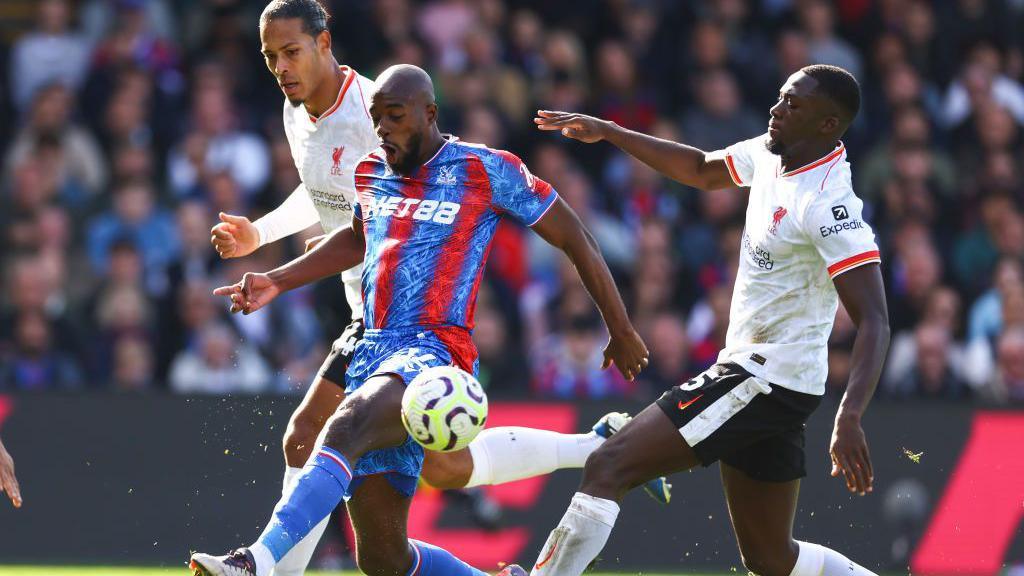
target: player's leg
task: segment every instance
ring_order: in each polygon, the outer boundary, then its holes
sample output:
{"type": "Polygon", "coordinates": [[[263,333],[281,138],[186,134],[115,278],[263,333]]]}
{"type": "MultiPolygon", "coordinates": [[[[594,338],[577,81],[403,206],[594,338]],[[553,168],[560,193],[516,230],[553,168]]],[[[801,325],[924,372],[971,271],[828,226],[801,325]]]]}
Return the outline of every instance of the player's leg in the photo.
{"type": "Polygon", "coordinates": [[[682,437],[676,425],[659,406],[651,404],[590,456],[584,468],[583,479],[579,490],[573,497],[569,508],[547,540],[530,574],[540,575],[579,576],[596,557],[607,541],[619,511],[618,503],[627,491],[652,478],[692,468],[700,463],[698,457],[682,437]]]}
{"type": "MultiPolygon", "coordinates": [[[[312,453],[318,437],[328,419],[333,415],[344,398],[345,374],[356,344],[362,336],[363,320],[353,320],[333,344],[331,350],[299,406],[292,415],[284,437],[283,446],[286,464],[282,489],[283,494],[300,473],[312,453]]],[[[279,562],[275,571],[276,576],[301,576],[305,571],[330,520],[329,516],[323,520],[279,562]]]]}
{"type": "MultiPolygon", "coordinates": [[[[590,455],[628,421],[628,414],[610,413],[600,419],[587,434],[566,434],[545,430],[520,427],[500,427],[483,430],[466,449],[453,453],[428,452],[424,465],[423,477],[432,486],[444,489],[468,488],[485,485],[495,485],[550,473],[560,469],[582,468],[590,455]]],[[[667,503],[670,498],[670,486],[662,476],[643,484],[647,493],[660,502],[667,503]]]]}
{"type": "MultiPolygon", "coordinates": [[[[343,386],[321,376],[316,378],[308,390],[300,405],[292,415],[285,435],[283,444],[286,466],[282,488],[282,495],[286,494],[292,482],[302,473],[303,467],[312,453],[318,437],[326,422],[337,409],[344,397],[343,386]]],[[[329,515],[316,526],[287,554],[282,558],[275,570],[276,576],[300,576],[304,573],[329,522],[329,515]]]]}
{"type": "Polygon", "coordinates": [[[800,479],[783,482],[756,481],[746,474],[723,461],[719,466],[730,515],[743,562],[749,571],[760,576],[788,576],[795,565],[799,549],[792,537],[792,530],[799,492],[800,479]]]}
{"type": "Polygon", "coordinates": [[[840,553],[816,544],[793,540],[792,531],[800,484],[799,479],[780,482],[753,479],[747,472],[722,461],[721,474],[731,518],[744,565],[751,572],[759,576],[874,576],[874,573],[851,561],[840,553]]]}
{"type": "MultiPolygon", "coordinates": [[[[362,337],[364,329],[363,321],[355,318],[332,344],[331,350],[325,359],[314,380],[297,409],[293,413],[284,436],[283,447],[287,468],[299,470],[305,465],[311,454],[316,441],[327,420],[335,413],[345,396],[346,372],[354,353],[355,346],[362,337]]],[[[289,478],[286,472],[286,485],[289,478]]]]}
{"type": "Polygon", "coordinates": [[[256,543],[247,550],[242,550],[241,557],[214,557],[204,554],[193,555],[193,570],[199,574],[219,576],[229,562],[241,574],[268,575],[285,555],[334,509],[346,493],[352,478],[353,465],[365,452],[401,445],[408,438],[399,418],[402,395],[405,389],[404,382],[395,375],[372,377],[344,400],[326,426],[323,446],[312,456],[300,475],[276,506],[270,522],[256,543]]]}
{"type": "Polygon", "coordinates": [[[537,575],[579,576],[600,552],[606,542],[618,513],[618,502],[629,489],[653,477],[712,463],[731,447],[736,436],[727,424],[760,394],[762,384],[737,365],[717,365],[690,381],[673,387],[647,408],[595,452],[587,461],[580,490],[574,497],[568,510],[548,539],[531,573],[537,575]]]}
{"type": "MultiPolygon", "coordinates": [[[[791,428],[722,457],[721,474],[731,517],[744,564],[750,571],[761,576],[868,576],[874,574],[837,552],[812,543],[793,540],[792,530],[801,477],[805,476],[803,422],[799,422],[791,428]]],[[[775,390],[773,402],[785,401],[789,398],[799,398],[799,394],[783,390],[775,390]]],[[[761,411],[760,418],[770,418],[769,411],[761,411]]]]}
{"type": "Polygon", "coordinates": [[[291,472],[291,477],[286,473],[286,481],[300,472],[312,453],[318,436],[326,423],[335,412],[345,397],[343,379],[340,383],[318,375],[308,389],[300,404],[292,414],[283,438],[283,448],[286,466],[291,472]]]}
{"type": "Polygon", "coordinates": [[[469,566],[446,551],[422,542],[407,539],[406,529],[409,507],[411,500],[411,490],[400,492],[391,482],[388,475],[368,476],[355,490],[352,498],[347,504],[356,539],[356,554],[358,566],[361,572],[369,576],[483,576],[483,573],[469,566]]]}

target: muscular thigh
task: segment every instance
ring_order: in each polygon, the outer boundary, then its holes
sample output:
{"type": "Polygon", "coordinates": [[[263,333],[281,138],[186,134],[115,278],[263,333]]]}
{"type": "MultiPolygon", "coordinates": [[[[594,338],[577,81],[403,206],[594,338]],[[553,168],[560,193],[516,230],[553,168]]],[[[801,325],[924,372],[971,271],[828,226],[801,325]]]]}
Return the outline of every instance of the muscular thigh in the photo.
{"type": "Polygon", "coordinates": [[[325,444],[338,450],[354,461],[369,450],[377,450],[402,444],[408,437],[400,420],[401,400],[405,387],[403,380],[391,375],[381,375],[369,378],[363,385],[349,394],[340,405],[332,418],[327,430],[325,444]]]}
{"type": "Polygon", "coordinates": [[[581,489],[590,495],[617,500],[625,492],[653,478],[689,469],[697,465],[699,461],[693,451],[685,442],[672,422],[657,405],[652,404],[634,418],[592,454],[586,464],[581,489]]]}

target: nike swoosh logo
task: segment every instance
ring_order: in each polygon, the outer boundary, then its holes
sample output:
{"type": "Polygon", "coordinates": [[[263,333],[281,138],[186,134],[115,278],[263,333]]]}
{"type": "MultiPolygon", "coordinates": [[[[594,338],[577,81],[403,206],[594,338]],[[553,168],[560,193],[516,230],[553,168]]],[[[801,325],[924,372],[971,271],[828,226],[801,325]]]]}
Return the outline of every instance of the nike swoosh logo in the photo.
{"type": "Polygon", "coordinates": [[[678,405],[679,410],[684,410],[692,404],[702,398],[703,394],[701,394],[696,397],[686,402],[680,401],[678,405]]]}
{"type": "Polygon", "coordinates": [[[534,569],[539,570],[540,569],[551,560],[561,541],[562,534],[559,534],[559,536],[553,543],[548,553],[544,559],[535,564],[534,569]]]}

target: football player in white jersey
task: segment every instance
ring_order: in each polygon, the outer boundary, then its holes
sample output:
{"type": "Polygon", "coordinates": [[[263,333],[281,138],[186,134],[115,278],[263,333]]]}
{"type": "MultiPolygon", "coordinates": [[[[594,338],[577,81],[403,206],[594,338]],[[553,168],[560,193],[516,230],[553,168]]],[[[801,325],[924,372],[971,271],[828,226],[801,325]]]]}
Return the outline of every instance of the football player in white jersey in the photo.
{"type": "MultiPolygon", "coordinates": [[[[624,492],[650,478],[719,462],[728,508],[745,567],[759,576],[865,576],[873,573],[827,547],[795,540],[792,531],[801,477],[805,476],[804,424],[826,390],[827,342],[840,299],[857,326],[851,375],[836,418],[830,448],[833,476],[844,476],[848,490],[861,496],[872,490],[873,473],[861,418],[877,384],[889,342],[888,316],[875,238],[861,214],[862,202],[854,195],[845,149],[840,139],[860,109],[860,89],[852,75],[838,67],[817,65],[804,68],[789,77],[771,111],[767,134],[711,153],[620,128],[614,123],[579,114],[540,111],[535,121],[542,130],[559,130],[564,136],[588,143],[606,140],[676,181],[705,190],[733,187],[749,187],[749,201],[725,348],[715,366],[690,381],[673,387],[597,450],[586,463],[581,487],[532,568],[531,575],[579,576],[607,542],[624,492]]],[[[517,565],[502,574],[526,574],[517,565]]]]}
{"type": "MultiPolygon", "coordinates": [[[[357,161],[380,144],[368,111],[373,82],[346,66],[340,66],[331,52],[332,39],[327,27],[328,14],[316,0],[275,0],[267,5],[259,20],[263,58],[286,97],[283,117],[286,136],[302,182],[279,207],[254,222],[240,215],[220,214],[221,222],[213,227],[211,241],[222,258],[244,257],[265,245],[320,223],[325,235],[338,228],[351,225],[355,195],[354,170],[357,161]]],[[[511,426],[483,431],[467,450],[451,453],[428,452],[423,471],[424,480],[437,488],[450,489],[504,483],[567,468],[582,468],[588,456],[627,420],[625,414],[607,414],[587,434],[565,434],[511,426]]],[[[290,420],[284,439],[285,466],[284,489],[302,470],[325,423],[344,399],[345,371],[363,331],[359,266],[341,274],[353,320],[334,344],[319,373],[290,420]]],[[[277,576],[302,575],[327,524],[326,518],[276,566],[277,576]]],[[[658,501],[668,503],[671,488],[661,477],[644,485],[645,491],[658,501]]],[[[319,236],[306,243],[308,250],[325,236],[319,236]]]]}

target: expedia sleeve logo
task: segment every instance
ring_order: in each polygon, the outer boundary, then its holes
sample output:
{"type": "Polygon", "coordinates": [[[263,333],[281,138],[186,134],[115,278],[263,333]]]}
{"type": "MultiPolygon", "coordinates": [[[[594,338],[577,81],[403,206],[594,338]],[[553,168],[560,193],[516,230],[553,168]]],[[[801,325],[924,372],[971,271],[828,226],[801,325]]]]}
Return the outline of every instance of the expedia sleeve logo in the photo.
{"type": "Polygon", "coordinates": [[[848,210],[845,205],[837,205],[831,207],[832,214],[837,224],[826,226],[820,226],[819,231],[822,238],[828,237],[849,230],[855,230],[862,229],[866,226],[860,219],[849,220],[850,216],[848,210]]]}
{"type": "Polygon", "coordinates": [[[829,226],[820,226],[819,231],[822,238],[838,234],[848,230],[852,230],[863,229],[865,226],[863,222],[859,220],[852,220],[829,226]]]}

